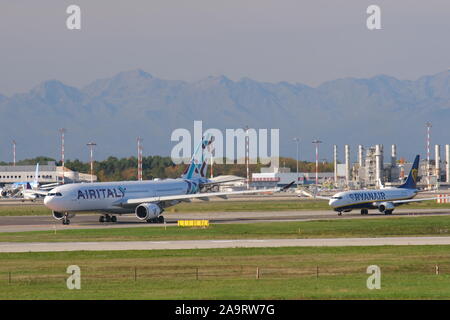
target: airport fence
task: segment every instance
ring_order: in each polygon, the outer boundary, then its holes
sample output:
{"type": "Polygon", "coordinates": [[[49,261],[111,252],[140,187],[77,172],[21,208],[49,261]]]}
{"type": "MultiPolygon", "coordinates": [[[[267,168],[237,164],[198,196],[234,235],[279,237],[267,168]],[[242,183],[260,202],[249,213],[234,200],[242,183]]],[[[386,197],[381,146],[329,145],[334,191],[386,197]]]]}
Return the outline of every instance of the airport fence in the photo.
{"type": "MultiPolygon", "coordinates": [[[[81,278],[83,282],[98,281],[116,281],[135,282],[151,280],[215,280],[286,279],[308,277],[345,276],[366,273],[366,268],[348,266],[344,267],[327,266],[293,267],[280,267],[244,265],[200,266],[141,266],[92,267],[80,265],[81,271],[81,278]]],[[[40,269],[0,271],[0,285],[30,285],[44,283],[65,282],[69,276],[64,269],[58,268],[38,268],[40,269]]],[[[431,263],[400,268],[396,266],[383,267],[383,273],[397,273],[395,272],[422,274],[450,275],[450,261],[449,263],[436,265],[431,263]]]]}

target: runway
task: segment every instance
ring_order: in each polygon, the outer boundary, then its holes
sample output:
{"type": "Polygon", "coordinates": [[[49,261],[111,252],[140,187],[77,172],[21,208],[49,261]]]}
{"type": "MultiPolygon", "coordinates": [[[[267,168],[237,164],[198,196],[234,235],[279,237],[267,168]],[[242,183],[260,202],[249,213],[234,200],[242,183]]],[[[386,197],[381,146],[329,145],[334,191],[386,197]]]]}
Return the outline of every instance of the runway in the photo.
{"type": "Polygon", "coordinates": [[[40,252],[87,251],[152,250],[200,249],[239,248],[243,248],[305,247],[364,246],[382,246],[389,245],[393,246],[416,245],[450,245],[450,237],[388,237],[384,238],[343,238],[321,239],[276,239],[254,240],[194,240],[172,241],[132,241],[110,242],[86,242],[32,243],[0,243],[0,253],[25,252],[40,252]]]}
{"type": "MultiPolygon", "coordinates": [[[[341,217],[331,210],[321,210],[313,211],[309,210],[287,211],[239,212],[184,213],[172,213],[168,212],[164,214],[167,226],[175,226],[178,220],[203,219],[209,220],[211,224],[226,223],[247,223],[270,222],[282,221],[286,222],[291,221],[309,221],[318,220],[349,219],[386,218],[441,215],[450,215],[450,209],[397,209],[392,216],[387,216],[383,214],[373,211],[367,216],[363,216],[356,212],[350,213],[344,213],[341,217]]],[[[151,224],[140,221],[132,214],[118,217],[118,223],[99,223],[98,219],[100,215],[92,214],[80,214],[71,219],[71,225],[63,225],[51,216],[0,216],[0,232],[17,232],[36,231],[84,229],[123,228],[128,227],[160,227],[162,224],[151,224]]]]}

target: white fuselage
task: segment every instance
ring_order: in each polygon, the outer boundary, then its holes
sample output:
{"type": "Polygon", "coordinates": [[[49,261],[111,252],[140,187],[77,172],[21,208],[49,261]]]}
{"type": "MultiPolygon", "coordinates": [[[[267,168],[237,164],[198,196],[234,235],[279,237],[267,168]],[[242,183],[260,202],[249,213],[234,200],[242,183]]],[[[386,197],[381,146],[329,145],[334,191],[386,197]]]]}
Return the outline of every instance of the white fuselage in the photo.
{"type": "Polygon", "coordinates": [[[415,197],[418,191],[416,189],[398,188],[383,188],[385,189],[373,190],[353,190],[336,193],[329,201],[329,205],[336,211],[345,211],[353,209],[363,209],[361,208],[373,209],[378,208],[379,204],[386,202],[386,203],[397,200],[406,200],[415,197]]]}
{"type": "Polygon", "coordinates": [[[134,208],[126,207],[121,207],[121,203],[129,199],[176,195],[192,194],[198,192],[198,183],[191,180],[181,179],[168,179],[160,181],[134,181],[114,182],[84,183],[70,184],[56,187],[50,191],[44,200],[44,204],[53,211],[60,212],[93,211],[97,211],[117,213],[130,213],[134,212],[134,208]]]}

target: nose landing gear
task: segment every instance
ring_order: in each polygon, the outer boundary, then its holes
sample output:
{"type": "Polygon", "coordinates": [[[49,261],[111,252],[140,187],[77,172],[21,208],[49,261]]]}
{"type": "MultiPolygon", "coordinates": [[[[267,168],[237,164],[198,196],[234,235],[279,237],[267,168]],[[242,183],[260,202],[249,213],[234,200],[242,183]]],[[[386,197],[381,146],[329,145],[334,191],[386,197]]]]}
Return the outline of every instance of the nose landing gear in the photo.
{"type": "Polygon", "coordinates": [[[64,215],[62,219],[62,224],[65,225],[69,225],[70,223],[70,221],[68,213],[64,213],[64,215]]]}

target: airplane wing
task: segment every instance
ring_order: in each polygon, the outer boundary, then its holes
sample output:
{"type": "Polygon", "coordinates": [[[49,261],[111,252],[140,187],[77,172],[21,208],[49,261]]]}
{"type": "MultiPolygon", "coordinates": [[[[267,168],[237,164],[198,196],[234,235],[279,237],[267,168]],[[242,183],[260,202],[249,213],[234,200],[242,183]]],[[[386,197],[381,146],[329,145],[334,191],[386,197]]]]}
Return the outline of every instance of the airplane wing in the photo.
{"type": "Polygon", "coordinates": [[[129,199],[124,201],[119,204],[124,205],[137,205],[142,203],[170,201],[177,200],[184,201],[194,199],[199,199],[203,200],[207,199],[211,197],[225,197],[231,195],[253,194],[257,193],[278,192],[286,189],[290,187],[294,182],[284,187],[280,188],[267,189],[253,190],[247,190],[231,192],[214,192],[206,193],[188,194],[182,195],[164,196],[143,198],[129,199]]]}
{"type": "Polygon", "coordinates": [[[312,194],[303,190],[300,190],[302,191],[300,192],[308,197],[322,200],[330,200],[331,198],[332,197],[323,196],[312,194]]]}
{"type": "Polygon", "coordinates": [[[245,180],[245,178],[237,177],[233,178],[227,178],[215,180],[211,180],[210,182],[202,183],[201,184],[202,186],[215,185],[231,182],[240,181],[245,180]]]}
{"type": "Polygon", "coordinates": [[[54,188],[62,184],[58,183],[52,183],[50,184],[41,185],[40,184],[39,189],[44,190],[49,190],[54,188]]]}
{"type": "MultiPolygon", "coordinates": [[[[435,197],[431,198],[425,198],[413,199],[399,200],[389,201],[387,202],[391,202],[395,204],[403,204],[413,202],[418,202],[432,200],[443,199],[447,199],[450,197],[445,197],[437,198],[439,197],[435,197]]],[[[381,201],[376,201],[379,202],[381,201]]]]}
{"type": "Polygon", "coordinates": [[[48,191],[44,190],[24,190],[23,193],[31,194],[35,194],[45,196],[48,194],[48,191]]]}

